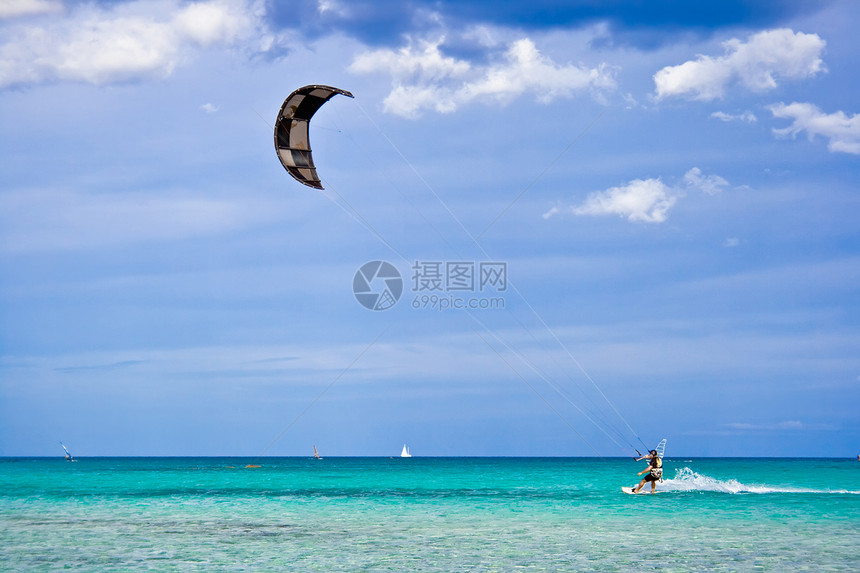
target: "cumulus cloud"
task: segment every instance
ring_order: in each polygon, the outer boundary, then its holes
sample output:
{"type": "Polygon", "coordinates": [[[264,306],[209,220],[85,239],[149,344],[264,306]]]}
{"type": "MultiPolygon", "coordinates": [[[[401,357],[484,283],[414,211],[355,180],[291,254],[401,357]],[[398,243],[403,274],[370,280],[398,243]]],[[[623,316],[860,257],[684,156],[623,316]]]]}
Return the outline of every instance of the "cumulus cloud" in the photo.
{"type": "Polygon", "coordinates": [[[638,179],[633,180],[624,185],[590,193],[582,204],[563,208],[556,205],[542,215],[545,220],[557,214],[567,212],[581,216],[588,215],[592,216],[615,215],[632,222],[661,223],[667,220],[670,209],[690,190],[697,190],[710,195],[718,193],[729,185],[725,179],[716,175],[704,175],[699,168],[693,167],[683,177],[684,187],[666,185],[660,178],[638,179]]]}
{"type": "Polygon", "coordinates": [[[243,41],[260,41],[262,30],[262,8],[255,2],[243,0],[212,0],[183,5],[176,0],[155,3],[137,1],[106,7],[94,4],[80,4],[61,18],[41,19],[35,23],[7,26],[0,37],[0,88],[16,85],[60,81],[79,81],[99,85],[151,76],[168,76],[193,50],[218,45],[231,46],[243,41]]]}
{"type": "Polygon", "coordinates": [[[702,171],[698,168],[694,167],[687,172],[684,177],[685,184],[690,188],[697,189],[709,195],[714,195],[725,189],[729,184],[727,180],[717,175],[703,175],[702,171]]]}
{"type": "Polygon", "coordinates": [[[659,179],[639,179],[631,181],[625,186],[613,187],[604,191],[591,193],[582,205],[571,209],[575,215],[609,215],[614,214],[631,221],[658,223],[665,221],[669,210],[677,200],[677,195],[659,179]]]}
{"type": "Polygon", "coordinates": [[[425,109],[447,114],[472,101],[492,101],[506,103],[526,93],[532,93],[539,102],[548,102],[560,97],[569,97],[584,90],[595,93],[616,88],[612,70],[604,65],[592,68],[570,64],[560,65],[540,52],[530,39],[522,39],[510,44],[501,58],[493,64],[477,68],[466,61],[444,56],[440,50],[443,40],[433,43],[425,43],[416,51],[410,46],[397,51],[385,49],[367,52],[357,56],[349,69],[355,73],[387,73],[392,77],[393,87],[384,103],[386,111],[406,117],[415,117],[425,109]]]}
{"type": "Polygon", "coordinates": [[[471,68],[470,63],[450,57],[446,57],[441,53],[440,46],[444,42],[444,38],[434,42],[420,42],[417,50],[410,46],[395,50],[384,49],[362,53],[356,56],[349,70],[355,73],[365,73],[382,72],[387,73],[397,80],[424,83],[460,77],[466,74],[471,68]]]}
{"type": "Polygon", "coordinates": [[[0,19],[11,18],[49,13],[63,11],[62,3],[58,0],[3,0],[0,4],[0,19]]]}
{"type": "Polygon", "coordinates": [[[725,122],[730,122],[739,121],[752,124],[757,122],[757,117],[750,111],[746,111],[740,114],[730,114],[722,111],[718,111],[711,114],[710,117],[725,122]]]}
{"type": "Polygon", "coordinates": [[[697,59],[661,69],[654,76],[657,99],[676,96],[705,101],[722,98],[728,85],[738,84],[754,92],[762,92],[778,87],[777,79],[796,80],[813,76],[825,69],[820,56],[826,42],[816,34],[796,33],[789,29],[777,29],[758,33],[749,37],[746,43],[736,38],[723,43],[725,55],[717,57],[699,55],[697,59]]]}
{"type": "Polygon", "coordinates": [[[796,102],[791,104],[778,103],[769,108],[775,118],[792,119],[792,124],[785,128],[772,130],[777,136],[795,136],[802,131],[806,131],[810,140],[819,135],[828,139],[828,149],[833,152],[841,152],[855,154],[860,154],[860,117],[856,114],[849,117],[842,111],[826,114],[813,104],[796,102]]]}

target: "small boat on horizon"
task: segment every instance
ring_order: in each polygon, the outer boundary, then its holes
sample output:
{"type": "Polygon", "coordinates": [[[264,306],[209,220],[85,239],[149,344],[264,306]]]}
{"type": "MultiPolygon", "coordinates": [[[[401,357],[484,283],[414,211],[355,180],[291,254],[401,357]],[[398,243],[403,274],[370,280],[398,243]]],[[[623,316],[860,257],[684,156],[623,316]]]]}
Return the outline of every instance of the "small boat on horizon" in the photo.
{"type": "Polygon", "coordinates": [[[319,454],[315,445],[313,446],[314,454],[314,458],[317,459],[323,459],[319,454]]]}
{"type": "Polygon", "coordinates": [[[412,455],[409,451],[406,445],[405,443],[401,452],[400,457],[404,458],[408,458],[413,456],[412,455]]]}

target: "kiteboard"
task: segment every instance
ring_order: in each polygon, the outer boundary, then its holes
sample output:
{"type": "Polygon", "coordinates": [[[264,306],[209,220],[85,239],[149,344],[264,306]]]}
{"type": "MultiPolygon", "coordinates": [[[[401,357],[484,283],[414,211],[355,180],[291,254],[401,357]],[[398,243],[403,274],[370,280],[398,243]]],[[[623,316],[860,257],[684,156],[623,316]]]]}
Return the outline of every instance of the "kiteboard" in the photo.
{"type": "Polygon", "coordinates": [[[644,490],[646,491],[633,492],[633,488],[624,486],[621,489],[623,493],[633,495],[641,494],[644,495],[649,495],[653,493],[660,493],[668,490],[656,490],[653,492],[651,492],[650,487],[644,490]]]}

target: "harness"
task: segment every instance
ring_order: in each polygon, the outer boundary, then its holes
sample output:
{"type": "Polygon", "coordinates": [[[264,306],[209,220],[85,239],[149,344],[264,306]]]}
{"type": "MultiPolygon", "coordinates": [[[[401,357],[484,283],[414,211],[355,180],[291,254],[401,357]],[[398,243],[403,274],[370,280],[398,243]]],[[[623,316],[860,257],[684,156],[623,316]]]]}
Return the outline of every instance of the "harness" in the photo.
{"type": "Polygon", "coordinates": [[[662,481],[663,468],[662,467],[662,459],[658,457],[651,461],[654,466],[650,471],[650,476],[657,480],[662,481]]]}

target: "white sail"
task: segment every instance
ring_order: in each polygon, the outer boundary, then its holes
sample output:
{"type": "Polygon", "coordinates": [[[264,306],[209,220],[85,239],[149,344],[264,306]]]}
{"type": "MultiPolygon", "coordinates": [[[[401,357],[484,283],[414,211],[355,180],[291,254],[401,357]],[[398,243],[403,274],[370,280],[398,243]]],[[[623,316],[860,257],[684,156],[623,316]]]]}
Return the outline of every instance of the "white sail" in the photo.
{"type": "Polygon", "coordinates": [[[412,457],[412,456],[408,449],[406,445],[404,444],[400,457],[409,458],[407,457],[412,457]]]}
{"type": "Polygon", "coordinates": [[[65,459],[68,461],[76,461],[71,454],[64,444],[61,441],[60,443],[65,453],[65,459]]]}
{"type": "Polygon", "coordinates": [[[662,459],[664,456],[665,447],[667,439],[666,441],[665,437],[658,445],[655,449],[657,452],[658,457],[662,459]]]}

